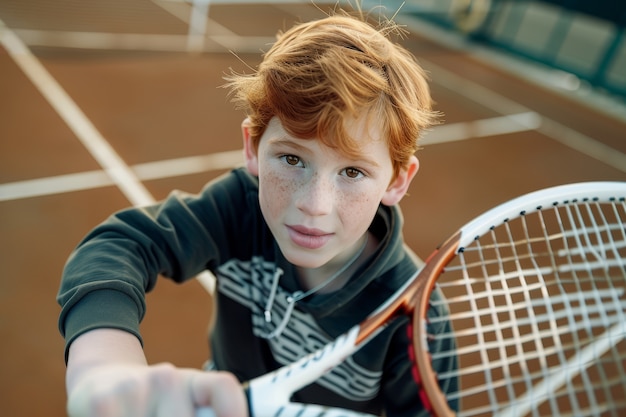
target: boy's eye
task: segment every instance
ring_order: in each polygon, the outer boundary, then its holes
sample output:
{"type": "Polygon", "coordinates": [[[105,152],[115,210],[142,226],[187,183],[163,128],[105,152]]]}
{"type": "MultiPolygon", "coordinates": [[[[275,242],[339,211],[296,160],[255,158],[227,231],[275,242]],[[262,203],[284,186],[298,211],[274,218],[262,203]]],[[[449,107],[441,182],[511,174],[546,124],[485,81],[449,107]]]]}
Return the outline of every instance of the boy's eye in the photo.
{"type": "Polygon", "coordinates": [[[301,165],[301,161],[300,158],[294,155],[286,155],[282,156],[282,158],[286,163],[292,166],[296,166],[301,165]]]}
{"type": "Polygon", "coordinates": [[[355,179],[365,175],[363,173],[363,172],[358,169],[350,167],[351,168],[348,168],[344,169],[344,173],[348,178],[355,179]]]}

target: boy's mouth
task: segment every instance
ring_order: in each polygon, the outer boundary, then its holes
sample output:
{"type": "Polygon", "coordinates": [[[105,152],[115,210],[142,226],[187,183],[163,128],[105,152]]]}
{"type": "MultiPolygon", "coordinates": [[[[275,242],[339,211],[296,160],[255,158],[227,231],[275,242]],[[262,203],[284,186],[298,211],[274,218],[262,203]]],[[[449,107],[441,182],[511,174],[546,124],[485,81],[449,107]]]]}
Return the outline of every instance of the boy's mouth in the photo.
{"type": "Polygon", "coordinates": [[[287,226],[288,233],[293,243],[307,249],[318,249],[325,245],[331,238],[334,234],[325,232],[319,229],[309,228],[302,226],[294,225],[296,226],[287,226]]]}

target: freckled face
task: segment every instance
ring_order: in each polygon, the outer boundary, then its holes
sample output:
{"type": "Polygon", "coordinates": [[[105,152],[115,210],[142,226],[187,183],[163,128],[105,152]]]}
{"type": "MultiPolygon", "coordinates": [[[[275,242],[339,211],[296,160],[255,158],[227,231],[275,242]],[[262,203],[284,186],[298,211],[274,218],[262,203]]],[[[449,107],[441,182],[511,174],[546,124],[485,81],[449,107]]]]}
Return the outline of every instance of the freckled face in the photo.
{"type": "Polygon", "coordinates": [[[260,187],[259,199],[262,212],[285,257],[295,265],[307,268],[317,268],[331,261],[344,262],[355,252],[372,221],[379,205],[392,180],[393,168],[386,143],[377,131],[367,131],[364,119],[350,125],[349,133],[361,144],[362,156],[357,159],[349,158],[317,141],[294,138],[287,133],[278,119],[274,117],[269,124],[260,141],[256,157],[260,187]]]}

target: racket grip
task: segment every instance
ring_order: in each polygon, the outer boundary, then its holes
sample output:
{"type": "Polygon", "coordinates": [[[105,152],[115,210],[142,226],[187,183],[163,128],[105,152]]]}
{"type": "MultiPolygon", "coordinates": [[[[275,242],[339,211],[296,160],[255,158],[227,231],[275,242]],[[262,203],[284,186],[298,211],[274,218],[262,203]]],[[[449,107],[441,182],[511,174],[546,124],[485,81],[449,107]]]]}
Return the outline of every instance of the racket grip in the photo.
{"type": "Polygon", "coordinates": [[[214,413],[212,408],[208,407],[204,407],[196,409],[196,412],[195,417],[215,417],[215,413],[214,413]]]}

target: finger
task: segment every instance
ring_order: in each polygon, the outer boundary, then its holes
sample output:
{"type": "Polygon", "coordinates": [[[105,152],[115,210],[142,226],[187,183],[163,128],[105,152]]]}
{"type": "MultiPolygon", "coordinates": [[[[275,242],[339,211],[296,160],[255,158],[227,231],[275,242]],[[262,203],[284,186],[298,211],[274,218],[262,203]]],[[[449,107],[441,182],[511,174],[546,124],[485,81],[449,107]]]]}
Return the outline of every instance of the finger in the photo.
{"type": "Polygon", "coordinates": [[[203,407],[210,406],[217,417],[246,417],[248,413],[247,401],[243,389],[241,385],[234,375],[226,372],[200,372],[191,379],[194,403],[198,407],[203,407]]]}
{"type": "Polygon", "coordinates": [[[153,395],[157,405],[155,411],[156,417],[194,417],[194,411],[193,392],[191,388],[191,381],[193,374],[188,371],[179,369],[169,364],[155,365],[151,378],[155,388],[153,395]]]}

